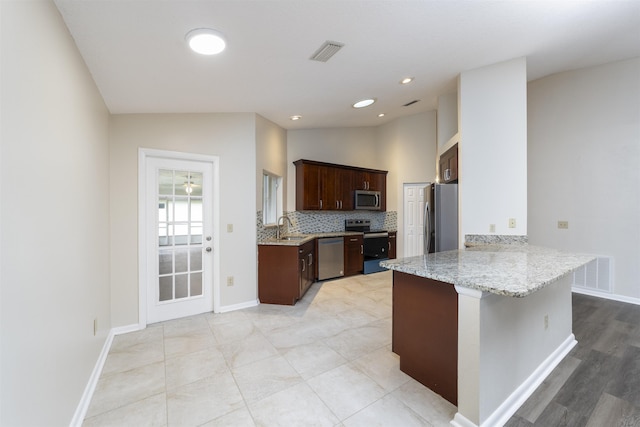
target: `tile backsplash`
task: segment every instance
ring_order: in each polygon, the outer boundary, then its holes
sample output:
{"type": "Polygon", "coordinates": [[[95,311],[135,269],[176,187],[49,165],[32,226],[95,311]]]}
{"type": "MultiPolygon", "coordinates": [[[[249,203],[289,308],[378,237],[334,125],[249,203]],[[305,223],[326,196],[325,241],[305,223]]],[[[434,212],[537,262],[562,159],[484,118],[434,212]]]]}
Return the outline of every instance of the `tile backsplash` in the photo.
{"type": "MultiPolygon", "coordinates": [[[[305,234],[309,234],[327,232],[337,232],[344,231],[344,224],[346,219],[367,219],[371,220],[371,228],[393,231],[397,230],[397,211],[377,212],[362,211],[340,212],[323,212],[301,211],[293,211],[284,213],[290,218],[293,226],[289,227],[286,223],[281,227],[283,234],[289,233],[294,234],[300,233],[305,234]]],[[[276,237],[276,227],[264,227],[262,220],[262,211],[257,211],[257,236],[258,240],[262,240],[276,237]]]]}

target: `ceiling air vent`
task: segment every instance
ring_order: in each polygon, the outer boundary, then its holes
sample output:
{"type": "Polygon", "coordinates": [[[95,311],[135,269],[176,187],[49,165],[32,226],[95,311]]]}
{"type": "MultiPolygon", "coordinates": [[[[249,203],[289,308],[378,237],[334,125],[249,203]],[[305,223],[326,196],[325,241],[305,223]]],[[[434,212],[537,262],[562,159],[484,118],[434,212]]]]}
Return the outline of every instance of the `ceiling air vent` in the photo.
{"type": "Polygon", "coordinates": [[[341,49],[345,44],[333,41],[326,41],[309,59],[322,62],[326,62],[341,49]]]}
{"type": "Polygon", "coordinates": [[[415,100],[411,101],[403,105],[405,107],[407,107],[416,103],[420,101],[421,100],[415,100]]]}

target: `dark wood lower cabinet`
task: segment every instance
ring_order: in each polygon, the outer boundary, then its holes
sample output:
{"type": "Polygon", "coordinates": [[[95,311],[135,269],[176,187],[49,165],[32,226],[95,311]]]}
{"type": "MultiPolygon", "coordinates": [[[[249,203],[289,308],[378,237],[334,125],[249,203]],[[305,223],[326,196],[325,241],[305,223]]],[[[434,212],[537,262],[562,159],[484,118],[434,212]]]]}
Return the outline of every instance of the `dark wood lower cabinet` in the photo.
{"type": "Polygon", "coordinates": [[[344,236],[344,273],[345,277],[363,273],[364,260],[363,249],[363,238],[362,234],[357,236],[344,236]]]}
{"type": "Polygon", "coordinates": [[[258,245],[258,275],[259,299],[261,303],[293,305],[302,297],[315,280],[315,241],[311,241],[299,246],[275,245],[258,245]]]}
{"type": "Polygon", "coordinates": [[[458,297],[454,285],[395,271],[393,277],[392,351],[400,356],[400,369],[453,404],[457,406],[458,320],[458,297]]]}
{"type": "Polygon", "coordinates": [[[388,258],[391,259],[396,259],[397,257],[397,232],[393,231],[395,232],[389,232],[389,243],[388,258]]]}

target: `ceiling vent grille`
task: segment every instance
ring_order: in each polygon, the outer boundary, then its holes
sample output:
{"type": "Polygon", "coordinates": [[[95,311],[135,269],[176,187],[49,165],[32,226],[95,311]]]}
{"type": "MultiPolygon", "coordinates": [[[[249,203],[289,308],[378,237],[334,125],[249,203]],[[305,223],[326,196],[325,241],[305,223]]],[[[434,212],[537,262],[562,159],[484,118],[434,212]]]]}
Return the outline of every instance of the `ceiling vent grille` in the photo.
{"type": "Polygon", "coordinates": [[[411,101],[403,105],[405,107],[407,107],[416,103],[420,101],[421,100],[415,100],[411,101]]]}
{"type": "Polygon", "coordinates": [[[309,59],[322,62],[326,62],[341,49],[345,44],[333,41],[326,41],[309,59]]]}

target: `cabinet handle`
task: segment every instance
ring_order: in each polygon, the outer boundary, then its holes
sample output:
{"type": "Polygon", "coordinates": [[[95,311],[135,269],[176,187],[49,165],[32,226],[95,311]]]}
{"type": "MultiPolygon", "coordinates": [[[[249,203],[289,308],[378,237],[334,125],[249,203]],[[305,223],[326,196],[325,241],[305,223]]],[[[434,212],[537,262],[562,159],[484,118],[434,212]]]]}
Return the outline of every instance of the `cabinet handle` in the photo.
{"type": "Polygon", "coordinates": [[[363,253],[363,246],[361,243],[360,247],[361,245],[361,256],[363,253]]]}
{"type": "Polygon", "coordinates": [[[391,242],[388,242],[389,249],[388,250],[390,253],[391,249],[391,242]]]}
{"type": "Polygon", "coordinates": [[[308,255],[309,259],[309,263],[308,264],[310,268],[313,264],[313,254],[311,253],[309,254],[308,255]]]}
{"type": "Polygon", "coordinates": [[[306,268],[306,263],[304,257],[302,260],[301,258],[302,266],[302,272],[304,272],[306,268]]]}
{"type": "Polygon", "coordinates": [[[339,209],[339,201],[336,200],[336,209],[339,209]]]}
{"type": "Polygon", "coordinates": [[[351,238],[350,240],[351,242],[355,242],[359,239],[355,238],[351,238]]]}
{"type": "Polygon", "coordinates": [[[324,208],[323,207],[323,202],[321,198],[320,200],[320,209],[324,208]]]}
{"type": "Polygon", "coordinates": [[[343,203],[341,199],[340,202],[340,209],[343,209],[343,203]]]}

